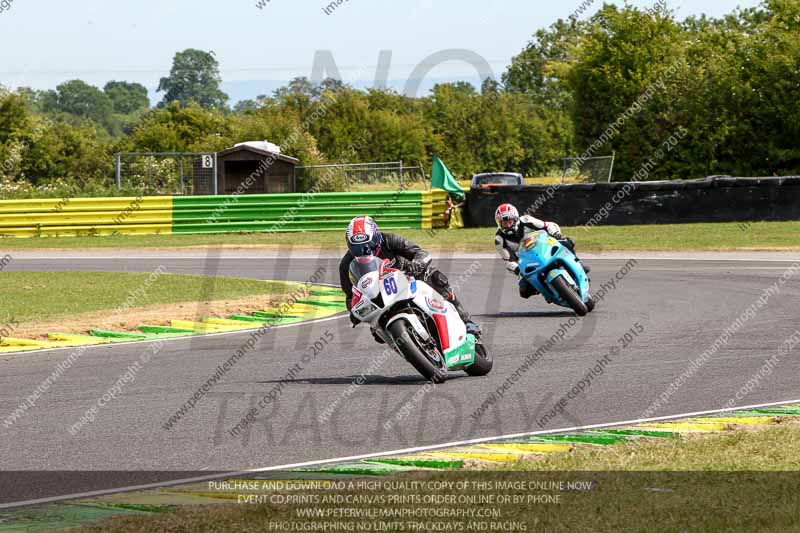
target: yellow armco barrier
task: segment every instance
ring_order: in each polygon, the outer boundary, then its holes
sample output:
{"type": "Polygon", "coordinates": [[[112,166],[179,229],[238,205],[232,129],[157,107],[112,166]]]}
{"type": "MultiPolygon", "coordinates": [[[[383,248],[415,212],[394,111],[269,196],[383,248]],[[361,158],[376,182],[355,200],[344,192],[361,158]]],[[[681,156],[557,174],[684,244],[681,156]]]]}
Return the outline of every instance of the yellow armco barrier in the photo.
{"type": "Polygon", "coordinates": [[[438,189],[434,189],[431,191],[422,193],[423,202],[422,205],[422,225],[423,229],[444,228],[444,218],[443,214],[447,207],[448,192],[438,189]]]}
{"type": "Polygon", "coordinates": [[[89,198],[42,199],[22,200],[6,200],[0,201],[0,215],[18,213],[28,214],[37,213],[60,213],[94,211],[116,211],[121,214],[130,208],[132,211],[147,210],[172,210],[173,200],[171,196],[161,197],[111,197],[89,198]]]}
{"type": "Polygon", "coordinates": [[[152,224],[171,224],[172,220],[170,211],[166,210],[158,211],[150,210],[146,211],[139,211],[126,216],[116,211],[98,211],[76,212],[47,213],[11,214],[0,214],[0,227],[6,227],[57,226],[86,226],[109,225],[152,224]]]}
{"type": "Polygon", "coordinates": [[[70,236],[156,234],[172,232],[173,210],[173,197],[79,198],[0,201],[0,236],[13,237],[47,237],[70,236]]]}
{"type": "Polygon", "coordinates": [[[60,237],[93,236],[129,235],[146,234],[170,234],[172,230],[172,224],[128,224],[130,225],[106,226],[74,226],[46,227],[7,228],[0,226],[0,237],[60,237]]]}

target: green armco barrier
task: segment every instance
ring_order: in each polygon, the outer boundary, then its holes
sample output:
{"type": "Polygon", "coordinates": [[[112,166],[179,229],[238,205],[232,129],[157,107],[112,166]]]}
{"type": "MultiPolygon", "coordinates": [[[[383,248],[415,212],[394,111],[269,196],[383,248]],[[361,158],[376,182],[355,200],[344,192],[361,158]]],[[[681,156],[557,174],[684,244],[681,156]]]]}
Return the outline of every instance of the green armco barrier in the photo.
{"type": "Polygon", "coordinates": [[[371,215],[385,229],[432,228],[432,194],[418,191],[404,192],[395,192],[287,194],[175,197],[173,201],[173,234],[184,234],[323,231],[341,231],[354,216],[371,215]]]}
{"type": "Polygon", "coordinates": [[[270,194],[256,194],[204,196],[184,196],[174,197],[174,208],[182,208],[189,205],[209,207],[233,203],[238,204],[255,204],[259,205],[274,204],[291,206],[303,204],[307,205],[312,204],[329,203],[343,205],[348,203],[377,204],[400,201],[421,203],[424,192],[420,191],[389,191],[387,192],[307,193],[270,194]]]}
{"type": "MultiPolygon", "coordinates": [[[[197,234],[230,233],[282,232],[321,231],[343,231],[352,217],[345,217],[337,220],[320,220],[304,222],[296,220],[282,225],[276,225],[276,221],[270,222],[215,223],[182,224],[178,223],[174,224],[172,234],[197,234]]],[[[419,219],[398,220],[376,219],[383,229],[397,229],[422,228],[422,223],[419,219]]]]}
{"type": "MultiPolygon", "coordinates": [[[[323,208],[314,206],[312,207],[295,208],[296,213],[289,213],[286,209],[277,207],[236,209],[230,208],[217,210],[199,210],[195,209],[174,211],[173,216],[173,222],[207,221],[250,221],[263,220],[272,221],[287,220],[291,218],[313,220],[325,217],[349,217],[355,210],[351,207],[329,207],[323,208]]],[[[375,218],[421,218],[419,205],[406,206],[401,204],[393,208],[390,214],[378,214],[375,218]]]]}
{"type": "MultiPolygon", "coordinates": [[[[263,209],[229,210],[215,214],[204,211],[175,211],[173,219],[173,230],[178,230],[181,226],[196,225],[214,225],[228,223],[266,223],[268,227],[260,231],[288,229],[298,226],[304,229],[314,229],[314,225],[319,225],[319,229],[323,229],[324,223],[332,221],[338,223],[349,221],[353,216],[353,208],[335,208],[331,209],[303,208],[294,213],[289,213],[281,209],[263,209]]],[[[419,206],[410,208],[403,207],[396,209],[389,215],[385,214],[374,217],[379,223],[388,224],[395,223],[399,228],[408,223],[412,227],[420,227],[422,221],[419,206]]],[[[369,210],[361,213],[368,214],[369,210]]]]}

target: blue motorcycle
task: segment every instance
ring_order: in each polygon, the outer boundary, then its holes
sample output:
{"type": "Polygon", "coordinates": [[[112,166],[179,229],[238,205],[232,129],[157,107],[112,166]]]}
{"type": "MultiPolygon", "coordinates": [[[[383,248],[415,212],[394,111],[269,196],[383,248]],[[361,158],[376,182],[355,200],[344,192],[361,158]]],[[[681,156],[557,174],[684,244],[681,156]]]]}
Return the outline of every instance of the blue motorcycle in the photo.
{"type": "Polygon", "coordinates": [[[534,287],[547,301],[573,310],[580,316],[585,316],[594,309],[595,303],[590,295],[589,279],[583,267],[571,250],[543,230],[532,234],[523,240],[518,251],[520,276],[534,287]]]}

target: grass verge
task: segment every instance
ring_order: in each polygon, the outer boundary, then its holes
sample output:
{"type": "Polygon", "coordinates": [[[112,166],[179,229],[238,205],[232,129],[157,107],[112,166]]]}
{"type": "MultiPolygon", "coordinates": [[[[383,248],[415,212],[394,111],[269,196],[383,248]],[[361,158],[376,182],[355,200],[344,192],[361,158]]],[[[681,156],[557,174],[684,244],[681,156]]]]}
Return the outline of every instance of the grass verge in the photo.
{"type": "Polygon", "coordinates": [[[580,447],[567,454],[551,454],[537,459],[521,461],[513,467],[515,471],[559,472],[566,471],[662,471],[771,472],[800,471],[800,422],[785,422],[777,426],[767,429],[743,430],[714,434],[692,436],[675,439],[632,441],[602,448],[580,447]]]}
{"type": "MultiPolygon", "coordinates": [[[[610,226],[564,228],[564,232],[575,239],[582,252],[621,251],[800,251],[800,221],[787,222],[722,223],[670,225],[610,226]]],[[[254,248],[287,250],[291,246],[306,249],[343,250],[343,232],[198,235],[144,235],[126,236],[37,238],[0,240],[0,247],[4,250],[71,249],[110,249],[179,248],[217,246],[229,248],[254,248]]],[[[494,250],[494,228],[469,228],[460,230],[403,230],[398,232],[422,246],[431,249],[444,249],[466,252],[490,252],[494,250]]]]}
{"type": "Polygon", "coordinates": [[[200,313],[212,314],[217,310],[237,312],[248,305],[263,309],[268,301],[289,291],[286,283],[233,278],[167,274],[156,271],[150,274],[121,273],[49,272],[45,273],[5,272],[0,275],[0,293],[4,302],[0,311],[0,324],[15,324],[13,336],[40,336],[49,332],[82,333],[93,327],[133,329],[146,320],[193,319],[200,313]]]}
{"type": "Polygon", "coordinates": [[[641,441],[594,449],[579,448],[571,454],[552,456],[479,472],[417,473],[395,476],[392,481],[429,483],[413,489],[386,486],[355,488],[346,484],[335,490],[285,492],[287,496],[312,498],[304,502],[277,503],[184,507],[173,513],[154,516],[111,518],[85,530],[90,531],[130,532],[137,531],[278,531],[295,524],[295,530],[328,531],[587,531],[775,531],[800,531],[800,495],[796,489],[800,473],[800,425],[790,422],[768,429],[713,435],[682,440],[641,441]],[[379,518],[366,519],[355,514],[381,509],[490,510],[492,517],[379,518]],[[302,509],[332,509],[327,518],[307,518],[302,509]],[[453,502],[424,503],[424,497],[434,495],[454,497],[453,502]],[[435,488],[435,483],[468,483],[463,490],[435,488]],[[472,498],[493,497],[492,502],[468,503],[472,498]],[[343,498],[325,503],[325,494],[343,498]],[[499,488],[498,483],[528,484],[499,488]],[[405,501],[392,500],[392,496],[407,496],[405,501]],[[570,488],[570,482],[583,488],[570,488]]]}

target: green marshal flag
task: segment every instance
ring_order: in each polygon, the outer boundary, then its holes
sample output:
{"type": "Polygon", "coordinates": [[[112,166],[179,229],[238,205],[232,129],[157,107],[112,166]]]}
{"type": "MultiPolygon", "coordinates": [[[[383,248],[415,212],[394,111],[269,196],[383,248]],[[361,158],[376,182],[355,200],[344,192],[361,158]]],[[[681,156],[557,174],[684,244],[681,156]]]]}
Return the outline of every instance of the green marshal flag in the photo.
{"type": "Polygon", "coordinates": [[[437,188],[446,190],[447,192],[459,197],[466,197],[465,192],[439,157],[435,156],[433,161],[432,178],[431,184],[432,188],[437,188]]]}

